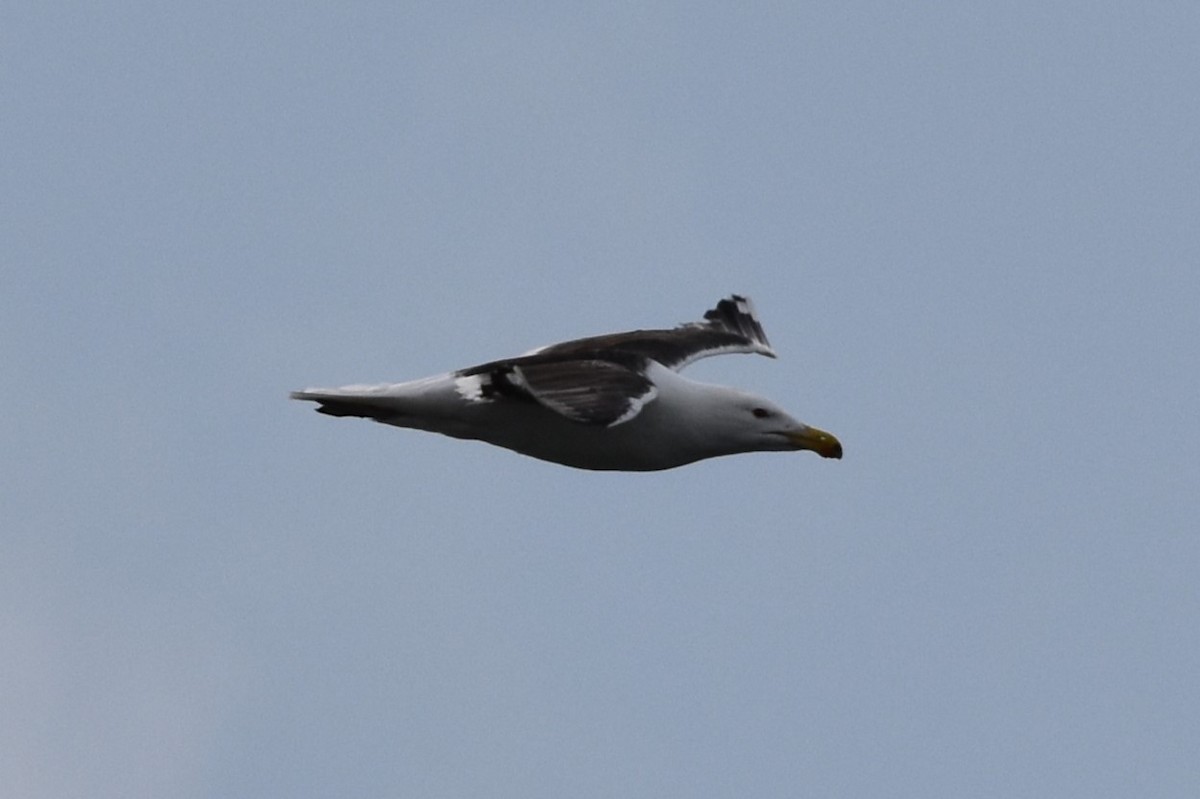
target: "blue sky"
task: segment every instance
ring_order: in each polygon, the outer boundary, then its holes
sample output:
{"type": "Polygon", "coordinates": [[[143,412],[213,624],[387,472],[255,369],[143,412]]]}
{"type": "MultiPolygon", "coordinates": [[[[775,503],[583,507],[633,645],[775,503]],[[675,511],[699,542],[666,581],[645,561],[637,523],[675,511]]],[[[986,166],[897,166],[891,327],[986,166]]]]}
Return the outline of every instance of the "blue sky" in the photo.
{"type": "Polygon", "coordinates": [[[0,320],[7,407],[0,419],[0,634],[0,780],[17,797],[1195,796],[1200,787],[1200,436],[1199,69],[1200,12],[1193,3],[817,4],[426,5],[20,4],[1,12],[3,247],[0,320]],[[474,443],[319,416],[285,396],[300,386],[411,379],[575,336],[692,320],[730,291],[751,294],[780,358],[709,358],[688,373],[757,391],[844,441],[844,461],[775,453],[719,459],[660,474],[596,474],[565,469],[474,443]]]}

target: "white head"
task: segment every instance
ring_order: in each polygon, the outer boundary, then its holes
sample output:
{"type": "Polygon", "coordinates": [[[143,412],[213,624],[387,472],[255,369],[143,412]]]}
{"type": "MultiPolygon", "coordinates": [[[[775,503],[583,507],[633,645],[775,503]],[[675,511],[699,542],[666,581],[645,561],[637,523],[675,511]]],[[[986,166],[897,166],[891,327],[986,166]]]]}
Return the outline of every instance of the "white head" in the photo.
{"type": "Polygon", "coordinates": [[[810,450],[826,458],[842,458],[842,447],[836,436],[798,421],[769,400],[722,386],[710,386],[706,393],[709,399],[698,412],[703,418],[703,427],[708,445],[721,454],[731,454],[741,452],[810,450]]]}

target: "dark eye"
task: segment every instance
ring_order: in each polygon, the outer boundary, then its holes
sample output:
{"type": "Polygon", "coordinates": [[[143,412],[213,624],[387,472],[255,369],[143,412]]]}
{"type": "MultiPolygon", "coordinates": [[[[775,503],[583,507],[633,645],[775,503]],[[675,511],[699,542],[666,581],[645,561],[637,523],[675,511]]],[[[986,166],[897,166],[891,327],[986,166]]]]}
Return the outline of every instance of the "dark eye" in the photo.
{"type": "Polygon", "coordinates": [[[752,410],[753,415],[757,418],[763,419],[769,417],[771,414],[766,408],[757,407],[752,410]]]}

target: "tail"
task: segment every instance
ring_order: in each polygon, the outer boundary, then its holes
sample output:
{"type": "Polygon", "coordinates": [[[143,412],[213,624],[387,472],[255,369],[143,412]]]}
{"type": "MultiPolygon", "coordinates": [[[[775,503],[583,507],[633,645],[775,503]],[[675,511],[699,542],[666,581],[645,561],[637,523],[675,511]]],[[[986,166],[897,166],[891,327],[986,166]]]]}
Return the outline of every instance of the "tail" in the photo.
{"type": "Polygon", "coordinates": [[[383,386],[349,386],[344,388],[332,389],[308,389],[289,393],[290,398],[295,400],[312,401],[318,403],[317,412],[336,417],[354,417],[367,418],[380,422],[393,420],[402,413],[396,408],[394,399],[382,395],[383,386]]]}

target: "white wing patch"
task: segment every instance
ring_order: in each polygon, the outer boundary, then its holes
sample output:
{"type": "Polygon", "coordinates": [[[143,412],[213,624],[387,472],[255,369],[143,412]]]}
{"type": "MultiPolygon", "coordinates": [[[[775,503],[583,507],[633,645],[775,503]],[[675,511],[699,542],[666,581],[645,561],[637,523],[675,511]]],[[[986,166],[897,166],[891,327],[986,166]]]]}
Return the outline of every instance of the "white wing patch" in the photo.
{"type": "Polygon", "coordinates": [[[474,402],[490,402],[490,398],[484,396],[484,385],[490,381],[488,374],[477,374],[458,377],[454,381],[454,387],[460,397],[467,401],[474,402]]]}

